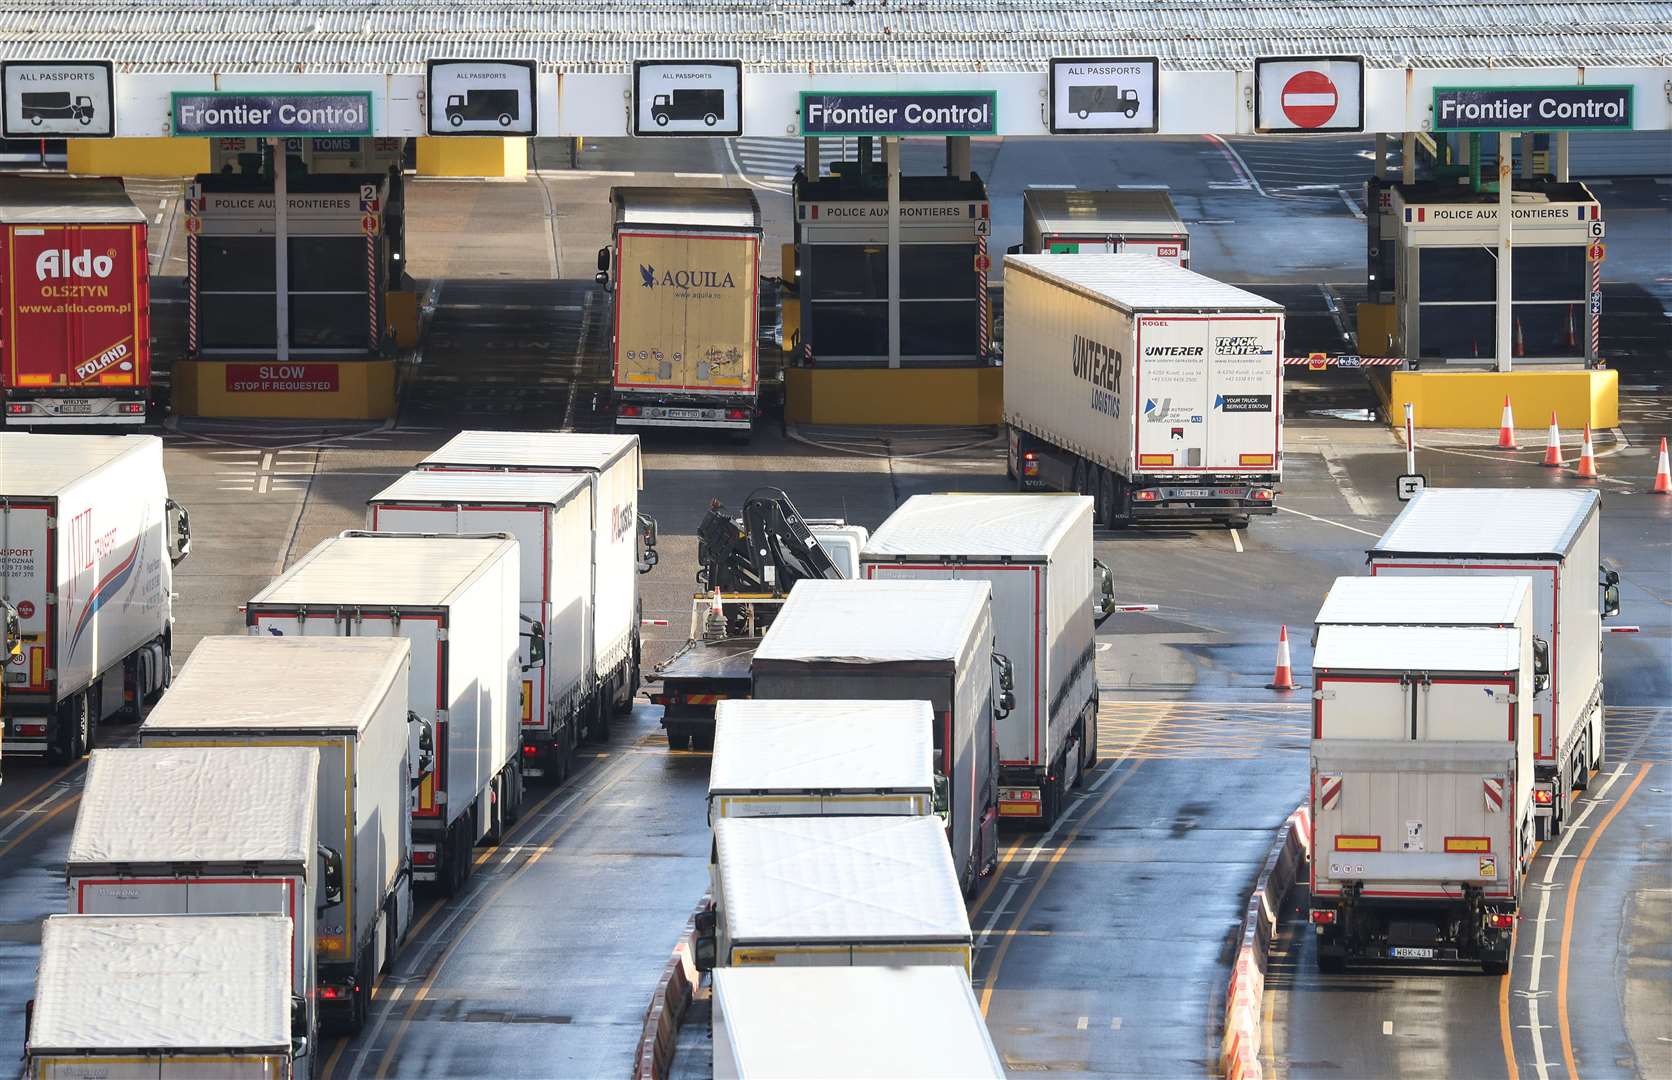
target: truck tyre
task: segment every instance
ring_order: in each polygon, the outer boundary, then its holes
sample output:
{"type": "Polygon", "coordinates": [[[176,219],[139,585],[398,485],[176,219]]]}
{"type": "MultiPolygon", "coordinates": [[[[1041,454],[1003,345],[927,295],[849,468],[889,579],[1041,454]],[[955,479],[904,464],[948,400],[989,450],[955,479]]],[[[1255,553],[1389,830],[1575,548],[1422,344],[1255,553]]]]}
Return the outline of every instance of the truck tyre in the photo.
{"type": "Polygon", "coordinates": [[[56,715],[57,738],[48,746],[47,759],[49,764],[66,765],[78,760],[88,753],[96,734],[93,729],[92,710],[89,691],[76,694],[60,703],[56,715]]]}
{"type": "Polygon", "coordinates": [[[668,738],[670,750],[681,751],[689,749],[691,742],[691,735],[686,732],[669,729],[668,738]]]}
{"type": "Polygon", "coordinates": [[[1245,514],[1238,516],[1233,516],[1226,519],[1226,525],[1228,529],[1247,529],[1251,523],[1251,518],[1245,514]]]}
{"type": "Polygon", "coordinates": [[[1073,488],[1073,493],[1084,495],[1091,494],[1091,481],[1087,461],[1077,458],[1073,467],[1071,483],[1073,488]]]}

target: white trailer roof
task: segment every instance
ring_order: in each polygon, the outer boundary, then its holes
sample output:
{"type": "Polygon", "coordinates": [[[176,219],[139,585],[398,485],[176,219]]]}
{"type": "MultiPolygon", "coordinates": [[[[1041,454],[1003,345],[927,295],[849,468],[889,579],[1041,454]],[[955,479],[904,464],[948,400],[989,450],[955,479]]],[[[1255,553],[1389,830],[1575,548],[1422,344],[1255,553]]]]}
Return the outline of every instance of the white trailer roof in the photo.
{"type": "Polygon", "coordinates": [[[33,1014],[26,1042],[33,1053],[124,1050],[285,1052],[290,1048],[291,922],[287,917],[271,915],[198,915],[130,916],[53,915],[44,920],[33,1014]]]}
{"type": "Polygon", "coordinates": [[[1038,254],[1005,256],[1006,265],[1131,312],[1216,310],[1246,310],[1282,313],[1281,304],[1149,255],[1125,254],[1038,254]]]}
{"type": "Polygon", "coordinates": [[[1589,516],[1596,511],[1601,499],[1597,491],[1564,489],[1432,488],[1420,492],[1410,501],[1369,552],[1372,558],[1379,556],[1433,554],[1439,555],[1558,556],[1566,554],[1589,516]]]}
{"type": "Polygon", "coordinates": [[[933,816],[894,817],[724,818],[714,826],[727,932],[733,942],[888,941],[923,938],[969,940],[971,930],[941,820],[933,816]]]}
{"type": "Polygon", "coordinates": [[[758,661],[816,661],[859,664],[886,661],[956,661],[961,656],[971,633],[989,601],[990,584],[972,581],[847,581],[803,580],[796,583],[754,654],[758,661]]]}
{"type": "Polygon", "coordinates": [[[317,786],[318,750],[307,747],[106,748],[92,753],[66,862],[70,868],[87,865],[199,863],[278,863],[307,865],[313,857],[317,786]]]}
{"type": "Polygon", "coordinates": [[[142,734],[160,731],[299,729],[353,733],[366,730],[392,685],[405,697],[404,667],[410,655],[410,642],[404,638],[213,636],[202,639],[142,726],[142,734]]]}
{"type": "Polygon", "coordinates": [[[1082,523],[1089,536],[1092,499],[1088,496],[1052,494],[929,494],[912,496],[887,519],[864,546],[861,562],[881,557],[942,556],[966,556],[972,559],[997,558],[1038,559],[1054,554],[1063,536],[1082,523]]]}
{"type": "Polygon", "coordinates": [[[589,481],[585,475],[562,473],[455,472],[434,470],[416,470],[407,473],[371,498],[370,503],[421,503],[526,504],[562,506],[588,487],[589,481]]]}
{"type": "Polygon", "coordinates": [[[1528,577],[1480,575],[1425,576],[1337,577],[1317,615],[1316,624],[1415,625],[1502,625],[1512,623],[1522,608],[1531,587],[1528,577]]]}
{"type": "Polygon", "coordinates": [[[1313,669],[1382,671],[1475,672],[1500,673],[1519,670],[1521,659],[1521,638],[1514,628],[1423,626],[1335,626],[1320,627],[1313,659],[1313,669]]]}
{"type": "Polygon", "coordinates": [[[100,177],[70,178],[59,176],[0,176],[0,224],[63,224],[108,223],[137,224],[146,222],[145,214],[134,205],[120,180],[100,177]]]}
{"type": "Polygon", "coordinates": [[[637,435],[592,434],[540,431],[463,431],[422,460],[421,466],[507,467],[540,469],[601,471],[638,445],[637,435]]]}
{"type": "Polygon", "coordinates": [[[723,1018],[724,1037],[741,1076],[788,1080],[851,1080],[911,1077],[926,1080],[971,1080],[1006,1076],[966,974],[954,966],[936,965],[891,967],[719,967],[713,972],[716,1015],[723,1018]]]}
{"type": "Polygon", "coordinates": [[[148,435],[95,435],[0,432],[0,496],[53,496],[88,473],[126,455],[161,446],[159,437],[148,435]]]}
{"type": "Polygon", "coordinates": [[[327,538],[249,601],[251,605],[319,604],[353,606],[444,606],[469,581],[500,557],[515,559],[516,540],[459,536],[412,537],[359,533],[327,538]]]}
{"type": "Polygon", "coordinates": [[[864,790],[932,793],[934,784],[933,711],[928,701],[757,700],[735,699],[718,703],[709,794],[864,790]]]}
{"type": "Polygon", "coordinates": [[[1030,189],[1024,192],[1024,204],[1032,210],[1041,232],[1049,236],[1103,236],[1132,234],[1178,236],[1186,233],[1186,229],[1167,191],[1145,189],[1093,191],[1050,189],[1030,189]]]}

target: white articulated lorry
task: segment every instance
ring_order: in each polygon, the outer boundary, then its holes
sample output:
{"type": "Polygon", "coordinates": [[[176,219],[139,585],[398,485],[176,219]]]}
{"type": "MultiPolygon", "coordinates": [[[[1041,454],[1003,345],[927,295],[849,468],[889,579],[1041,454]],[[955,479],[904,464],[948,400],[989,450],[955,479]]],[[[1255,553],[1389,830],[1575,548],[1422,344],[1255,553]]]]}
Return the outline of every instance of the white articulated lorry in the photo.
{"type": "Polygon", "coordinates": [[[40,957],[25,1037],[24,1076],[30,1080],[202,1080],[285,1080],[306,1077],[317,1048],[292,1036],[289,979],[294,930],[289,919],[271,915],[113,916],[52,915],[43,922],[40,957]]]}
{"type": "MultiPolygon", "coordinates": [[[[323,541],[246,604],[246,620],[252,636],[401,637],[411,642],[408,708],[432,726],[433,769],[418,769],[411,804],[413,881],[436,884],[447,896],[458,892],[470,874],[473,845],[486,839],[496,842],[519,814],[524,791],[520,767],[519,560],[518,544],[511,536],[377,534],[349,531],[323,541]]],[[[417,724],[413,725],[410,758],[423,764],[417,724]]]]}
{"type": "Polygon", "coordinates": [[[964,903],[939,822],[927,816],[862,816],[858,817],[722,818],[715,823],[713,938],[699,926],[698,966],[751,966],[946,965],[970,972],[973,941],[964,903]]]}
{"type": "MultiPolygon", "coordinates": [[[[1453,605],[1436,589],[1419,625],[1382,625],[1339,622],[1319,626],[1314,657],[1314,722],[1311,745],[1311,911],[1320,969],[1339,972],[1349,959],[1473,959],[1491,974],[1507,971],[1522,882],[1533,851],[1531,702],[1542,681],[1542,645],[1533,638],[1530,585],[1522,578],[1503,578],[1498,592],[1477,591],[1453,605]]],[[[1352,618],[1350,608],[1367,600],[1363,593],[1326,602],[1332,618],[1352,618]]]]}
{"type": "Polygon", "coordinates": [[[999,723],[999,816],[1030,820],[1047,829],[1056,822],[1068,792],[1096,762],[1098,692],[1095,665],[1092,499],[1076,496],[938,494],[911,496],[870,538],[860,558],[865,580],[980,580],[990,583],[997,648],[1014,665],[1016,706],[999,723]]]}
{"type": "Polygon", "coordinates": [[[258,749],[192,748],[162,750],[110,749],[96,751],[90,758],[86,782],[66,860],[70,915],[137,916],[224,914],[276,915],[292,923],[291,948],[285,968],[291,1037],[301,1045],[316,1046],[319,1028],[317,971],[312,943],[318,911],[341,893],[341,852],[321,845],[317,828],[317,752],[306,747],[258,749]]]}
{"type": "Polygon", "coordinates": [[[45,754],[49,760],[63,764],[86,753],[94,745],[100,721],[138,718],[169,681],[173,609],[172,568],[189,551],[190,535],[187,515],[168,496],[160,437],[0,433],[0,600],[18,613],[21,648],[4,668],[4,751],[45,754]]]}
{"type": "Polygon", "coordinates": [[[1549,687],[1536,694],[1528,721],[1534,740],[1538,782],[1534,792],[1539,839],[1557,835],[1566,819],[1573,789],[1584,789],[1605,754],[1604,692],[1601,660],[1602,620],[1619,612],[1618,575],[1600,564],[1600,494],[1586,490],[1442,488],[1425,490],[1412,499],[1367,554],[1372,576],[1445,575],[1513,575],[1533,579],[1534,633],[1549,643],[1550,669],[1549,687]]]}
{"type": "Polygon", "coordinates": [[[419,463],[420,470],[571,474],[589,477],[592,491],[592,644],[585,711],[590,710],[594,730],[602,734],[612,716],[629,712],[640,683],[642,605],[637,575],[648,572],[657,562],[655,521],[639,513],[639,493],[644,484],[639,436],[536,432],[494,432],[464,431],[419,463]]]}
{"type": "Polygon", "coordinates": [[[826,968],[724,968],[715,970],[713,981],[713,1077],[718,1080],[891,1080],[901,1077],[1000,1080],[1006,1075],[968,979],[954,969],[936,966],[826,968]]]}
{"type": "Polygon", "coordinates": [[[838,581],[807,579],[797,583],[755,652],[751,667],[755,699],[928,700],[935,712],[936,774],[947,782],[946,837],[965,893],[996,863],[998,748],[996,723],[1014,703],[1012,662],[997,651],[991,611],[991,587],[986,582],[838,581]]]}
{"type": "Polygon", "coordinates": [[[424,758],[432,757],[430,722],[410,713],[407,706],[411,647],[405,638],[273,637],[210,636],[199,641],[168,693],[140,730],[140,744],[149,751],[189,747],[250,748],[262,754],[270,747],[307,747],[318,754],[318,832],[321,845],[340,854],[344,864],[334,896],[318,901],[313,931],[305,939],[316,950],[321,1023],[356,1032],[366,1019],[375,975],[393,961],[413,919],[409,800],[416,769],[408,745],[416,741],[424,758]]]}
{"type": "Polygon", "coordinates": [[[1023,255],[1005,259],[1005,419],[1009,440],[1007,470],[1023,490],[1045,488],[1092,495],[1103,525],[1206,518],[1241,526],[1254,514],[1270,514],[1281,477],[1284,310],[1272,301],[1145,255],[1023,255]]]}
{"type": "Polygon", "coordinates": [[[368,501],[368,526],[374,531],[489,533],[504,532],[518,537],[521,565],[521,748],[524,775],[560,782],[568,776],[576,744],[589,733],[601,732],[607,713],[594,663],[593,482],[586,476],[536,473],[474,473],[439,471],[412,471],[368,501]]]}
{"type": "Polygon", "coordinates": [[[1009,250],[1013,254],[1147,254],[1189,268],[1189,232],[1167,191],[1142,189],[1088,190],[1028,189],[1023,195],[1023,243],[1009,250]]]}
{"type": "Polygon", "coordinates": [[[937,792],[933,738],[934,712],[928,701],[750,700],[719,701],[708,797],[709,823],[728,817],[892,815],[927,815],[946,803],[946,791],[937,792]]]}

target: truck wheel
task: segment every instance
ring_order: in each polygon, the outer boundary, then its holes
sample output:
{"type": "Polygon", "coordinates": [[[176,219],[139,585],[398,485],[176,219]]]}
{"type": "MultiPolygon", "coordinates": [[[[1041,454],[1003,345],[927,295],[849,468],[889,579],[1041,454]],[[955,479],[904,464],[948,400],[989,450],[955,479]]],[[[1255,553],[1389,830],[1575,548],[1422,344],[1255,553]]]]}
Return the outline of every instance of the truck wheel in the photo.
{"type": "Polygon", "coordinates": [[[684,751],[690,748],[691,742],[691,737],[689,733],[682,731],[677,732],[673,729],[669,729],[668,734],[669,749],[677,751],[684,751]]]}
{"type": "Polygon", "coordinates": [[[67,764],[80,759],[89,752],[96,737],[96,729],[91,701],[92,689],[75,695],[60,705],[59,724],[64,756],[60,764],[67,764]]]}
{"type": "Polygon", "coordinates": [[[1086,462],[1082,459],[1077,459],[1072,470],[1071,485],[1074,493],[1083,495],[1089,493],[1089,482],[1086,462]]]}
{"type": "Polygon", "coordinates": [[[1502,976],[1508,974],[1510,967],[1508,957],[1490,959],[1482,958],[1481,965],[1483,974],[1490,976],[1502,976]]]}
{"type": "Polygon", "coordinates": [[[510,769],[510,798],[509,807],[505,817],[505,824],[507,831],[519,821],[525,792],[524,781],[520,762],[514,761],[510,769]]]}
{"type": "Polygon", "coordinates": [[[1245,514],[1241,516],[1234,516],[1226,519],[1226,525],[1228,529],[1247,529],[1251,522],[1251,518],[1245,514]]]}

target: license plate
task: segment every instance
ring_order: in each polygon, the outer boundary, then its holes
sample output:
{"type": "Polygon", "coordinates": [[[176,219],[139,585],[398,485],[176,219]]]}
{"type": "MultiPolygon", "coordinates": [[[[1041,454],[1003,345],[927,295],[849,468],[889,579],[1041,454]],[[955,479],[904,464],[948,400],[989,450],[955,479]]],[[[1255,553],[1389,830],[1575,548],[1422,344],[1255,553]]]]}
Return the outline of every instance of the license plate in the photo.
{"type": "Polygon", "coordinates": [[[84,415],[91,414],[93,410],[93,401],[86,399],[64,399],[46,403],[49,409],[59,415],[84,415]]]}
{"type": "Polygon", "coordinates": [[[700,419],[702,415],[701,411],[696,409],[691,409],[669,408],[666,412],[666,416],[671,419],[700,419]]]}
{"type": "Polygon", "coordinates": [[[524,767],[523,774],[526,777],[543,777],[545,774],[545,770],[537,767],[524,767]]]}
{"type": "Polygon", "coordinates": [[[1437,951],[1431,948],[1394,947],[1390,949],[1390,956],[1396,959],[1433,959],[1437,951]]]}

